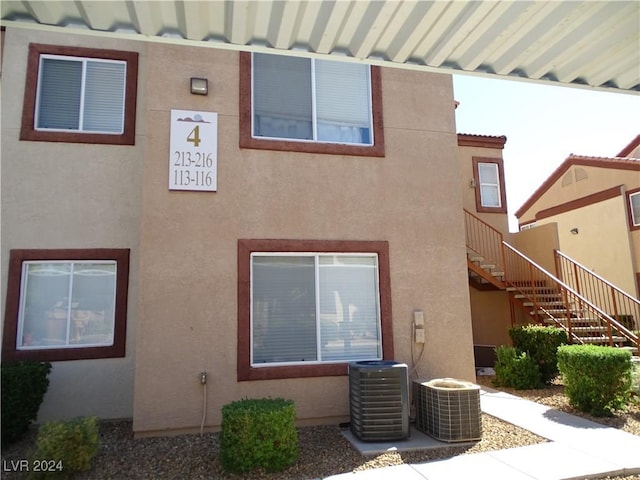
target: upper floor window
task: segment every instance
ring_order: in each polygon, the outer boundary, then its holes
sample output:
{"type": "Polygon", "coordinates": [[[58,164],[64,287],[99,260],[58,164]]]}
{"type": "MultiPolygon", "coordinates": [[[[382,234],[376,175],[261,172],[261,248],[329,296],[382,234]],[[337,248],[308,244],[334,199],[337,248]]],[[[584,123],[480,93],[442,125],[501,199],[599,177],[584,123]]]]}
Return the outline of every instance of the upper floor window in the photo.
{"type": "Polygon", "coordinates": [[[638,191],[632,191],[627,193],[628,200],[629,204],[630,220],[631,228],[634,229],[640,228],[640,190],[638,191]]]}
{"type": "Polygon", "coordinates": [[[133,144],[135,139],[135,115],[137,68],[137,53],[108,50],[98,50],[73,47],[65,47],[31,44],[29,50],[29,59],[21,135],[22,140],[64,141],[68,142],[133,144]]]}
{"type": "Polygon", "coordinates": [[[369,66],[315,59],[253,53],[253,136],[270,138],[366,145],[373,145],[373,138],[369,66]]]}
{"type": "Polygon", "coordinates": [[[389,359],[392,355],[392,338],[388,254],[388,243],[382,242],[312,241],[278,240],[240,240],[239,246],[238,298],[239,302],[238,335],[238,380],[252,380],[345,374],[348,361],[389,359]]]}
{"type": "Polygon", "coordinates": [[[506,213],[506,202],[504,177],[502,160],[497,158],[485,158],[473,157],[473,163],[474,177],[476,192],[476,208],[478,212],[485,212],[506,213]]]}
{"type": "Polygon", "coordinates": [[[46,360],[59,360],[124,356],[124,334],[126,318],[126,296],[129,250],[102,250],[55,250],[51,251],[27,250],[12,250],[11,255],[3,353],[3,358],[46,360]]]}
{"type": "Polygon", "coordinates": [[[241,55],[241,108],[240,137],[241,147],[310,152],[378,156],[384,155],[379,69],[367,65],[289,56],[253,53],[241,55]]]}

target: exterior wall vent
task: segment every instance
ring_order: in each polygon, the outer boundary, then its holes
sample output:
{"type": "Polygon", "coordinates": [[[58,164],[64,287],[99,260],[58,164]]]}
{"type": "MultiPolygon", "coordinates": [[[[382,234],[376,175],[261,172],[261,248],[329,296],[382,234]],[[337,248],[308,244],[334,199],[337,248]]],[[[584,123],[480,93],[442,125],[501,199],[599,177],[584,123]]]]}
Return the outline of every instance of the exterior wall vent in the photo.
{"type": "Polygon", "coordinates": [[[482,432],[480,400],[480,387],[474,383],[448,378],[443,378],[424,382],[414,381],[413,386],[416,414],[416,429],[442,441],[449,442],[476,441],[481,439],[482,432]]]}
{"type": "Polygon", "coordinates": [[[409,422],[408,371],[407,365],[392,361],[363,361],[349,363],[350,411],[350,428],[352,433],[362,441],[383,441],[405,439],[410,435],[409,422]]]}

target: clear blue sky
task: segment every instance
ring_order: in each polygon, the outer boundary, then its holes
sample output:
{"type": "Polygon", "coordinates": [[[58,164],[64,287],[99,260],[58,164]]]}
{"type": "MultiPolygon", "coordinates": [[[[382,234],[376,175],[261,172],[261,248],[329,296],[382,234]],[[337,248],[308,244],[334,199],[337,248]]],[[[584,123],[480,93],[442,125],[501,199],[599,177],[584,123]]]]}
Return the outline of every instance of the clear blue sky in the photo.
{"type": "Polygon", "coordinates": [[[503,153],[510,227],[512,231],[517,230],[517,222],[513,214],[563,161],[571,154],[590,156],[614,156],[640,133],[640,95],[542,84],[515,80],[506,80],[481,77],[454,75],[454,98],[461,103],[456,110],[457,133],[500,136],[505,134],[507,141],[503,153]]]}

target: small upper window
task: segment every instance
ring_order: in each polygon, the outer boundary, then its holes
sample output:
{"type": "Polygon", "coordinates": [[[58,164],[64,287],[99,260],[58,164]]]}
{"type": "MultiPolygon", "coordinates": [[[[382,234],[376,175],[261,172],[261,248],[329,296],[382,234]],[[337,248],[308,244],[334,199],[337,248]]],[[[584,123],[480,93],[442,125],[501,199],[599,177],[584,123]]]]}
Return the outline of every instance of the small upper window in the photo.
{"type": "Polygon", "coordinates": [[[640,191],[628,194],[630,214],[631,225],[634,229],[636,228],[640,228],[640,191]]]}
{"type": "Polygon", "coordinates": [[[95,60],[87,58],[41,55],[37,94],[35,128],[42,130],[74,131],[115,134],[122,134],[124,129],[124,121],[126,62],[118,61],[95,60]]]}
{"type": "Polygon", "coordinates": [[[369,65],[276,55],[253,54],[253,137],[365,145],[373,145],[373,137],[369,65]]]}
{"type": "Polygon", "coordinates": [[[271,54],[241,54],[240,71],[241,92],[240,97],[240,147],[247,148],[367,156],[384,156],[380,73],[378,68],[369,65],[271,54]]]}
{"type": "Polygon", "coordinates": [[[502,159],[496,158],[483,158],[473,157],[473,163],[474,177],[476,192],[476,211],[482,212],[506,213],[506,203],[504,177],[502,159]]]}
{"type": "Polygon", "coordinates": [[[137,74],[137,53],[87,49],[74,47],[60,47],[32,44],[30,50],[21,139],[28,140],[60,141],[92,143],[134,144],[136,78],[137,74]]]}
{"type": "Polygon", "coordinates": [[[500,199],[500,188],[498,170],[497,164],[493,163],[478,163],[479,186],[480,190],[481,204],[483,207],[498,208],[501,206],[500,199]]]}

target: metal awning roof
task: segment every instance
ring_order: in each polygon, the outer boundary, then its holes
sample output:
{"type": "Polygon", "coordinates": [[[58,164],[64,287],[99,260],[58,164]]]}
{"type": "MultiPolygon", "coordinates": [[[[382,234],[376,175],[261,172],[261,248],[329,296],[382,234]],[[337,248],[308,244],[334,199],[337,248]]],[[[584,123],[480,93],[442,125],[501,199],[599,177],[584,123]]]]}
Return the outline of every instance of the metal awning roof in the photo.
{"type": "Polygon", "coordinates": [[[640,92],[640,1],[536,1],[319,0],[301,1],[292,0],[162,1],[118,0],[106,1],[76,0],[12,1],[2,0],[1,5],[2,26],[58,30],[65,27],[67,32],[100,34],[145,40],[247,50],[288,50],[297,55],[335,55],[347,60],[460,74],[476,74],[635,93],[640,92]]]}

